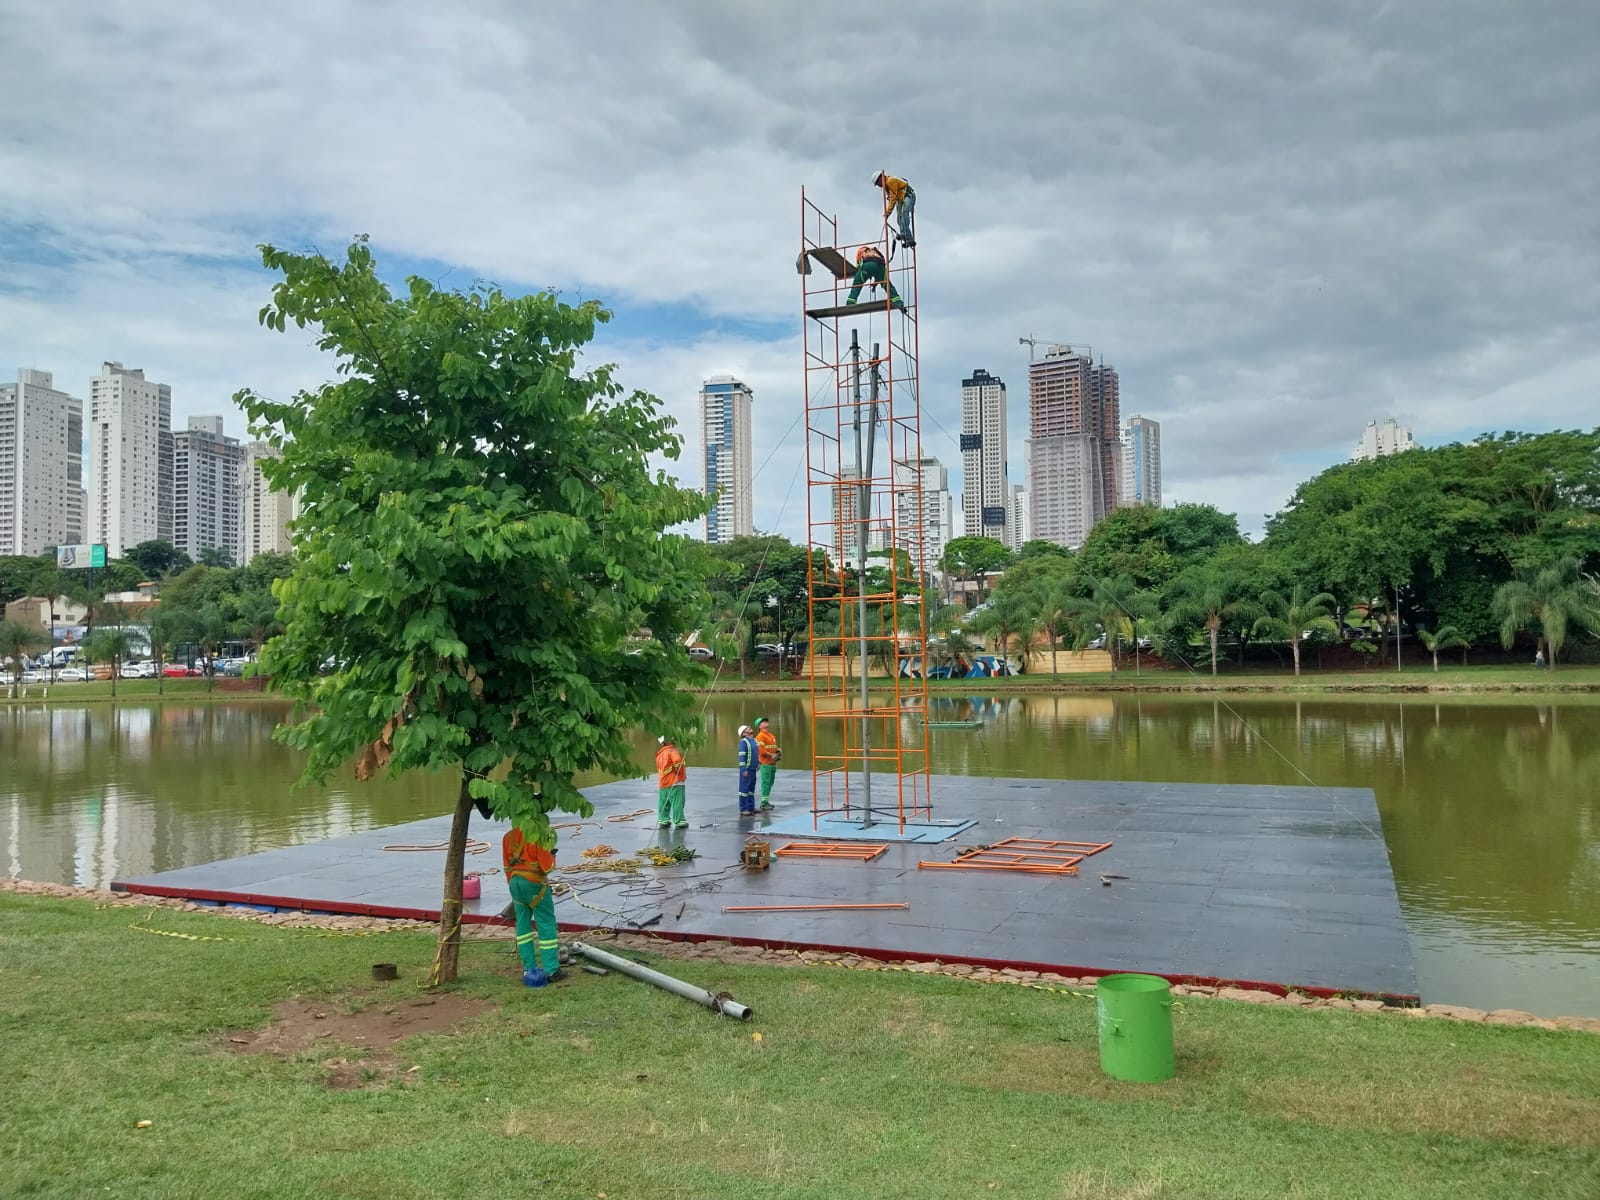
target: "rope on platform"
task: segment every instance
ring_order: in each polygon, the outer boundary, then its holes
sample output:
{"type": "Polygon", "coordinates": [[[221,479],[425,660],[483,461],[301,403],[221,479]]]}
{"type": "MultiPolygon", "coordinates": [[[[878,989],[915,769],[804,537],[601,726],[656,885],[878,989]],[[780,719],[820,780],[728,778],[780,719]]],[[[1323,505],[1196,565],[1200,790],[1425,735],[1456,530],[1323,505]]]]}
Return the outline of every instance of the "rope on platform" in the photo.
{"type": "MultiPolygon", "coordinates": [[[[410,844],[402,843],[383,845],[382,850],[388,852],[424,852],[448,850],[448,839],[436,843],[426,844],[410,844]]],[[[469,837],[466,843],[465,853],[475,855],[488,851],[491,847],[489,842],[469,837]]]]}
{"type": "Polygon", "coordinates": [[[628,813],[611,815],[605,818],[606,822],[617,823],[633,820],[639,816],[649,814],[655,812],[655,808],[643,807],[628,813]]]}

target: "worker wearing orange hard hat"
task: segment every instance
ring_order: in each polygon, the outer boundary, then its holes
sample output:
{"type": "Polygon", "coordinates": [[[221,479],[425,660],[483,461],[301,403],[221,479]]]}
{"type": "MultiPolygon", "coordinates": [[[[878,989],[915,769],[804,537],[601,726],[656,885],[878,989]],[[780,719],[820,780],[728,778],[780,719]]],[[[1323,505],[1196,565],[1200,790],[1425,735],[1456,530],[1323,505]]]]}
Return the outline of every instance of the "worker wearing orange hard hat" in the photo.
{"type": "Polygon", "coordinates": [[[903,303],[892,281],[887,280],[887,264],[882,252],[877,246],[867,245],[860,248],[856,255],[856,268],[852,281],[853,286],[845,301],[846,305],[856,305],[861,288],[870,281],[875,288],[878,283],[886,283],[891,308],[904,308],[903,303]]]}
{"type": "Polygon", "coordinates": [[[514,908],[517,951],[524,967],[525,986],[539,988],[560,978],[559,946],[553,896],[547,876],[555,864],[554,854],[513,826],[502,839],[503,865],[514,908]]]}
{"type": "Polygon", "coordinates": [[[913,217],[916,199],[915,191],[906,180],[879,171],[874,177],[873,184],[882,189],[884,196],[884,212],[887,217],[892,211],[899,225],[898,238],[903,246],[910,248],[915,246],[913,217]]]}

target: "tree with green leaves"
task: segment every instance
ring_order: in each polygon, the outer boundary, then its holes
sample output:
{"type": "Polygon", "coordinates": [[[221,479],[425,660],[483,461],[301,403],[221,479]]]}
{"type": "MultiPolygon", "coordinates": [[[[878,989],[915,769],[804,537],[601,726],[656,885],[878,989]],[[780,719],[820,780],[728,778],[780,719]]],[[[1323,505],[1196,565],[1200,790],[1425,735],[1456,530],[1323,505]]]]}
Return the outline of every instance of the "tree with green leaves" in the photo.
{"type": "Polygon", "coordinates": [[[131,635],[121,626],[103,624],[86,636],[80,652],[87,662],[109,664],[111,672],[111,697],[116,697],[121,664],[134,654],[134,643],[131,635]]]}
{"type": "Polygon", "coordinates": [[[1333,615],[1337,608],[1337,599],[1325,592],[1308,597],[1297,583],[1287,597],[1275,590],[1261,593],[1260,603],[1264,613],[1254,622],[1256,630],[1276,639],[1290,642],[1295,675],[1301,675],[1301,646],[1307,634],[1320,630],[1337,634],[1338,627],[1333,615]]]}
{"type": "Polygon", "coordinates": [[[623,391],[609,365],[579,372],[577,357],[609,314],[595,302],[567,306],[549,292],[515,297],[488,286],[448,293],[415,276],[397,297],[380,281],[365,238],[350,245],[343,264],[263,246],[263,263],[283,275],[260,319],[270,328],[313,327],[319,347],[337,356],[342,379],[280,403],[243,390],[237,397],[253,426],[282,456],[261,463],[272,487],[303,495],[293,574],[273,587],[285,629],[260,654],[273,686],[305,706],[301,723],[279,730],[281,740],[307,753],[305,778],[317,781],[354,757],[358,778],[417,769],[452,772],[460,781],[445,861],[439,944],[430,984],[457,977],[465,850],[472,807],[510,821],[530,839],[554,849],[551,812],[593,813],[574,780],[581,771],[639,776],[628,734],[640,728],[686,741],[697,725],[681,684],[706,678],[679,643],[708,617],[708,597],[686,539],[665,531],[704,515],[709,501],[649,467],[652,455],[676,460],[682,445],[653,395],[623,391]],[[644,647],[628,641],[643,628],[652,636],[644,647]],[[325,677],[317,669],[330,656],[339,666],[325,677]]]}
{"type": "Polygon", "coordinates": [[[1204,628],[1209,640],[1212,675],[1217,675],[1219,633],[1227,622],[1254,614],[1254,605],[1249,598],[1247,578],[1241,573],[1208,565],[1189,569],[1174,581],[1166,596],[1167,603],[1166,620],[1169,628],[1198,625],[1204,628]]]}
{"type": "Polygon", "coordinates": [[[1077,631],[1079,645],[1085,645],[1102,635],[1111,660],[1112,675],[1117,674],[1120,658],[1120,642],[1136,637],[1136,622],[1141,619],[1154,617],[1155,609],[1149,594],[1141,591],[1131,576],[1121,575],[1106,579],[1095,579],[1087,595],[1078,599],[1072,610],[1072,619],[1077,631]]]}
{"type": "Polygon", "coordinates": [[[985,592],[985,583],[989,577],[1004,571],[1012,562],[1011,552],[997,539],[975,536],[961,536],[948,541],[938,566],[940,570],[958,579],[977,581],[980,602],[985,592]]]}
{"type": "Polygon", "coordinates": [[[208,567],[232,570],[236,566],[231,553],[223,547],[207,546],[202,549],[199,559],[200,564],[208,567]]]}
{"type": "Polygon", "coordinates": [[[1074,616],[1082,600],[1071,577],[1057,575],[1040,579],[1032,593],[1037,607],[1037,621],[1049,642],[1052,682],[1060,682],[1056,657],[1058,646],[1072,628],[1074,616]]]}
{"type": "Polygon", "coordinates": [[[13,687],[20,686],[23,669],[23,658],[50,646],[50,636],[43,628],[28,622],[0,619],[0,664],[11,662],[13,687]]]}
{"type": "Polygon", "coordinates": [[[133,562],[146,580],[159,580],[193,565],[190,556],[167,540],[153,539],[135,545],[125,553],[125,560],[133,562]]]}
{"type": "Polygon", "coordinates": [[[1470,643],[1452,626],[1446,625],[1432,631],[1422,628],[1416,630],[1417,639],[1431,655],[1434,673],[1439,670],[1439,651],[1460,645],[1464,650],[1470,643]]]}
{"type": "Polygon", "coordinates": [[[998,654],[1003,658],[1016,651],[1025,672],[1028,652],[1038,628],[1038,615],[1034,599],[1025,593],[1010,593],[994,597],[987,607],[975,612],[968,624],[971,629],[991,639],[998,654]]]}
{"type": "Polygon", "coordinates": [[[235,635],[235,626],[225,615],[220,605],[212,603],[206,605],[191,615],[189,630],[191,637],[200,647],[204,658],[208,693],[215,689],[215,660],[224,643],[235,635]]]}
{"type": "Polygon", "coordinates": [[[1600,616],[1591,601],[1576,559],[1568,557],[1543,566],[1526,569],[1496,590],[1493,602],[1494,614],[1499,621],[1502,643],[1508,649],[1513,645],[1517,632],[1537,626],[1543,645],[1548,649],[1548,665],[1553,672],[1571,631],[1577,629],[1600,629],[1600,616]]]}
{"type": "Polygon", "coordinates": [[[171,649],[192,636],[193,619],[191,615],[165,603],[157,605],[150,613],[147,622],[147,637],[155,667],[158,684],[158,694],[164,695],[165,668],[167,656],[171,649]]]}

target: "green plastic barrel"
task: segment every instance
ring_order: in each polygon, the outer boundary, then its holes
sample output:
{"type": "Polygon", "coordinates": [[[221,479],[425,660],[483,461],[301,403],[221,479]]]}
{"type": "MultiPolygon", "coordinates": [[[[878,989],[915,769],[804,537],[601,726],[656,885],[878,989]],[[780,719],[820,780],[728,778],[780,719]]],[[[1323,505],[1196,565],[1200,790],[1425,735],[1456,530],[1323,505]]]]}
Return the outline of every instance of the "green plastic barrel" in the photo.
{"type": "Polygon", "coordinates": [[[1170,986],[1166,980],[1151,975],[1127,973],[1100,977],[1096,990],[1099,1039],[1102,1071],[1111,1077],[1134,1082],[1154,1082],[1173,1078],[1175,1067],[1170,986]]]}

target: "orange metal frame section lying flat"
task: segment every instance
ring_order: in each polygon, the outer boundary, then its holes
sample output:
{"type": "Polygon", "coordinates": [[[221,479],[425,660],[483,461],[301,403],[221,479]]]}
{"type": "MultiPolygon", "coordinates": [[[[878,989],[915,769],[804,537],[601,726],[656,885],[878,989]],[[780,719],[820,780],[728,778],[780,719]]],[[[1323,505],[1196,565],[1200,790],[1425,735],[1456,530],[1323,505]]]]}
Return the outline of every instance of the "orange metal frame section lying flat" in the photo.
{"type": "Polygon", "coordinates": [[[883,854],[888,849],[888,843],[877,843],[817,842],[792,842],[774,851],[775,856],[870,861],[883,854]]]}
{"type": "Polygon", "coordinates": [[[992,845],[963,850],[952,862],[924,860],[918,862],[919,869],[1002,870],[1059,875],[1077,875],[1079,863],[1085,858],[1110,848],[1114,844],[1021,838],[1006,838],[992,845]]]}

